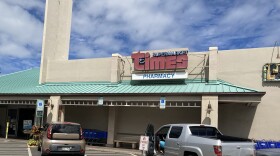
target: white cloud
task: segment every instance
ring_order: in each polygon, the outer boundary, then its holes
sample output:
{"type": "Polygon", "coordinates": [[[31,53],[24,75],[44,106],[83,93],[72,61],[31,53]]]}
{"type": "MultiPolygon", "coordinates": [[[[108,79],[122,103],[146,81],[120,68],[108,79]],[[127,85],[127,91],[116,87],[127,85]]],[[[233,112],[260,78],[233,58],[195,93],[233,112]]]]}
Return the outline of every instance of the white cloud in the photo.
{"type": "Polygon", "coordinates": [[[27,58],[31,56],[31,51],[26,48],[23,46],[10,42],[6,43],[4,42],[2,46],[0,46],[0,55],[9,56],[20,58],[27,58]]]}
{"type": "Polygon", "coordinates": [[[39,61],[35,61],[32,59],[40,60],[40,56],[41,50],[42,39],[43,29],[43,24],[38,17],[44,10],[44,3],[40,0],[21,1],[15,0],[2,0],[0,3],[1,16],[0,21],[0,57],[5,59],[1,59],[1,69],[5,68],[4,72],[13,72],[19,69],[23,69],[30,68],[35,66],[39,66],[39,61]]]}
{"type": "Polygon", "coordinates": [[[149,48],[153,49],[158,48],[158,49],[180,47],[192,47],[196,44],[194,39],[186,40],[193,34],[191,26],[194,22],[200,22],[208,19],[212,16],[207,14],[207,9],[203,3],[199,2],[192,3],[191,1],[164,1],[156,0],[152,1],[146,0],[142,1],[130,0],[126,0],[121,2],[112,0],[94,1],[86,0],[80,1],[76,0],[74,4],[72,24],[72,33],[76,33],[75,37],[76,39],[85,37],[90,43],[87,45],[92,47],[92,53],[96,53],[96,48],[104,51],[108,51],[107,55],[116,52],[120,52],[124,55],[128,55],[133,50],[141,50],[149,48]],[[126,48],[126,52],[122,50],[126,48]]]}
{"type": "MultiPolygon", "coordinates": [[[[131,51],[169,48],[188,47],[192,51],[203,51],[214,45],[219,46],[219,49],[246,48],[254,47],[273,46],[275,41],[280,41],[280,29],[278,28],[280,23],[280,0],[271,0],[245,1],[241,0],[231,1],[196,1],[186,0],[182,1],[160,0],[123,0],[122,2],[115,0],[74,0],[71,41],[71,58],[108,57],[117,52],[123,55],[130,55],[131,51]]],[[[17,60],[17,64],[14,64],[15,68],[10,67],[9,69],[14,70],[22,68],[27,68],[33,66],[39,66],[39,62],[33,60],[40,60],[43,28],[44,0],[1,0],[0,5],[1,14],[0,23],[0,57],[5,57],[4,64],[17,60]]]]}
{"type": "Polygon", "coordinates": [[[0,26],[0,32],[7,35],[11,41],[16,42],[23,45],[27,45],[27,44],[31,45],[40,46],[41,44],[42,32],[43,24],[37,19],[25,10],[22,8],[17,6],[13,6],[0,2],[1,17],[0,20],[1,25],[0,26]]]}
{"type": "Polygon", "coordinates": [[[21,8],[28,9],[36,9],[41,12],[45,10],[43,10],[44,8],[44,0],[2,0],[2,2],[6,2],[5,3],[10,5],[11,6],[20,6],[21,8]]]}

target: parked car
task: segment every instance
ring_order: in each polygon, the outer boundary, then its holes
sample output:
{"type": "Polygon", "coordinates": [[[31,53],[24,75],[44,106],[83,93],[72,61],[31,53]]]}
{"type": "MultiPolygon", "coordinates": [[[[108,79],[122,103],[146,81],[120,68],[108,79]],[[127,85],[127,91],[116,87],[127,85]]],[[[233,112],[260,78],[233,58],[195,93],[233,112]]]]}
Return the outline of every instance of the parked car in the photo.
{"type": "Polygon", "coordinates": [[[85,146],[86,144],[84,138],[83,140],[83,135],[81,125],[77,123],[65,122],[58,122],[54,123],[46,124],[43,129],[42,127],[42,132],[39,139],[38,151],[41,151],[41,155],[58,154],[68,154],[85,155],[85,146]]]}
{"type": "Polygon", "coordinates": [[[253,141],[249,139],[240,138],[228,136],[223,135],[218,129],[212,126],[200,124],[171,124],[162,126],[155,134],[152,129],[150,124],[146,130],[146,134],[151,138],[149,148],[146,154],[150,156],[156,155],[173,156],[255,156],[256,154],[253,141]]]}

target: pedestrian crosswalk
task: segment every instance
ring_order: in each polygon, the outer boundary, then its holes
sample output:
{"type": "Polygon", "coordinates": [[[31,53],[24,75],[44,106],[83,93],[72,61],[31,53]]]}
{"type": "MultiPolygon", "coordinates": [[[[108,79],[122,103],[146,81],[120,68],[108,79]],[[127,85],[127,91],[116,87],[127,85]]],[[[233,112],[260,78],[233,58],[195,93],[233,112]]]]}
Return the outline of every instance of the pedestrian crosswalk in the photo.
{"type": "Polygon", "coordinates": [[[27,156],[29,155],[28,150],[27,144],[16,140],[11,140],[1,139],[0,142],[0,156],[27,156]]]}

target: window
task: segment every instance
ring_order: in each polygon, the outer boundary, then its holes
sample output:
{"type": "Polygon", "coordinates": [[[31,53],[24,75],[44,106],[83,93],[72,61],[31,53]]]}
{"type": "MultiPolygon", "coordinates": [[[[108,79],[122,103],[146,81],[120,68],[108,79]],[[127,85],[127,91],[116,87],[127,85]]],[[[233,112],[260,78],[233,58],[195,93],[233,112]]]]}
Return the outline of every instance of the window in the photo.
{"type": "Polygon", "coordinates": [[[219,131],[216,128],[212,127],[196,126],[191,126],[190,128],[192,135],[199,136],[206,136],[213,137],[219,135],[221,135],[219,131]]]}
{"type": "Polygon", "coordinates": [[[79,135],[80,131],[80,127],[79,125],[63,124],[53,124],[52,127],[52,133],[78,133],[79,135]]]}
{"type": "Polygon", "coordinates": [[[174,125],[171,129],[169,136],[169,138],[179,138],[181,135],[183,127],[175,126],[174,125]]]}
{"type": "Polygon", "coordinates": [[[159,136],[163,138],[166,138],[166,136],[170,128],[170,126],[166,126],[168,127],[164,127],[160,129],[157,133],[157,136],[159,136]]]}

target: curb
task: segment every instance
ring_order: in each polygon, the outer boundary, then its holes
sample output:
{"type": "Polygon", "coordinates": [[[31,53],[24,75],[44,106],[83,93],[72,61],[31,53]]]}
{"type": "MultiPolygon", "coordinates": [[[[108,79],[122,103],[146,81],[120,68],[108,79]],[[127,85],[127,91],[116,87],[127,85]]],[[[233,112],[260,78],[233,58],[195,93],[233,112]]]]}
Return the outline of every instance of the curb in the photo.
{"type": "Polygon", "coordinates": [[[114,148],[100,147],[96,147],[86,146],[86,149],[89,150],[94,150],[108,152],[113,152],[120,153],[129,154],[140,155],[142,154],[141,151],[135,150],[136,151],[130,150],[119,148],[114,148]]]}

